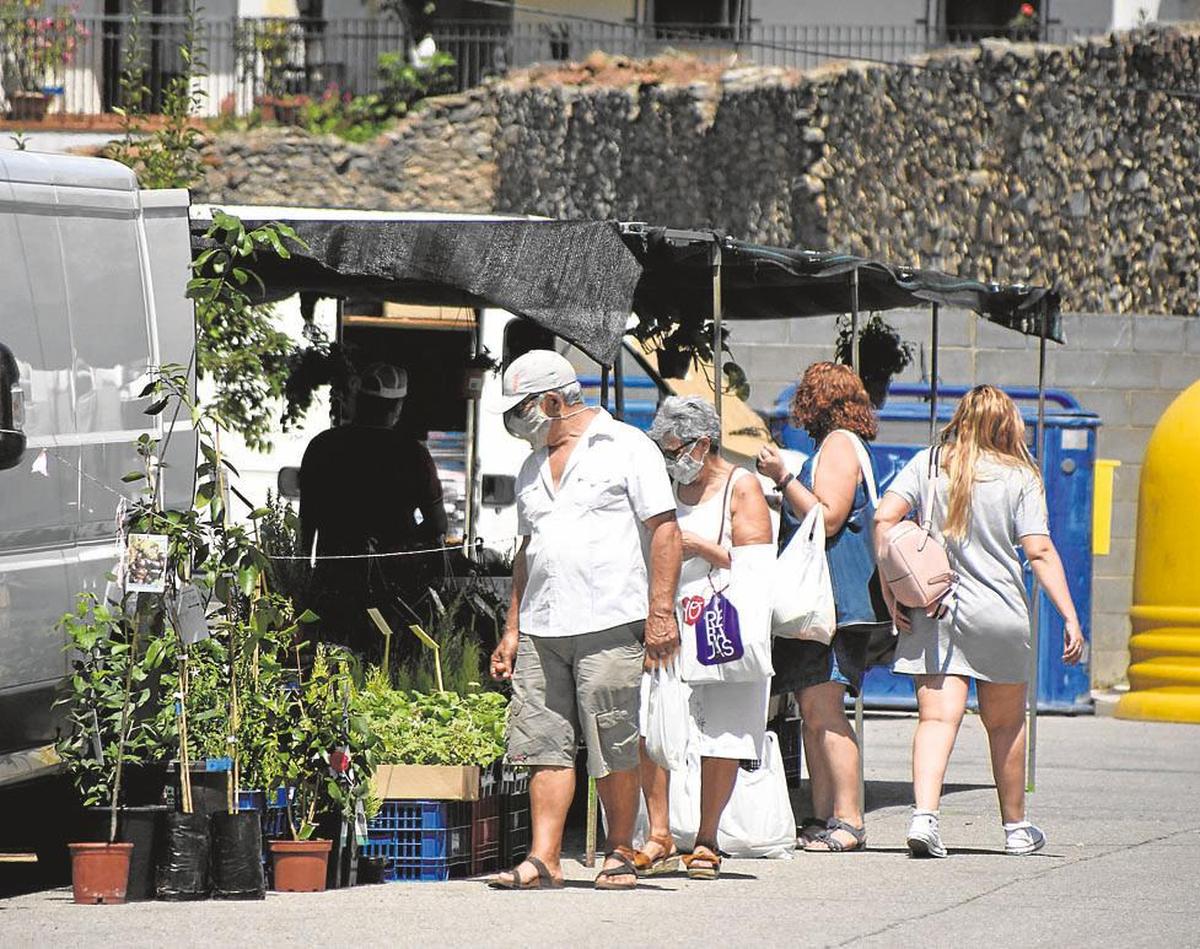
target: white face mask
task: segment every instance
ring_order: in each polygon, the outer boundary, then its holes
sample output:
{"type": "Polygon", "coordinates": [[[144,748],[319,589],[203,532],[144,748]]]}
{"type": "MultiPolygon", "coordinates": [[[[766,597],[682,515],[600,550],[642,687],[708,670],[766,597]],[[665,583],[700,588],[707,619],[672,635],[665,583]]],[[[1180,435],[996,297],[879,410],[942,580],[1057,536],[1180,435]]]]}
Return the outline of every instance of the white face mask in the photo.
{"type": "Polygon", "coordinates": [[[683,452],[676,458],[667,461],[667,469],[670,476],[676,483],[684,485],[693,483],[699,475],[703,467],[703,460],[694,458],[692,454],[696,443],[692,443],[688,450],[683,452]]]}

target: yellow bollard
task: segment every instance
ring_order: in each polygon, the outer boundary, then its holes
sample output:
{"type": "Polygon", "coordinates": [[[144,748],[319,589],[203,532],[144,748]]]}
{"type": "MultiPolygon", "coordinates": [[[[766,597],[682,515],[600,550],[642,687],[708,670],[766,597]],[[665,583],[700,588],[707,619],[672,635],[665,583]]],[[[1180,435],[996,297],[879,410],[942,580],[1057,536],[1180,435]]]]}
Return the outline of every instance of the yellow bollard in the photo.
{"type": "Polygon", "coordinates": [[[1139,494],[1137,542],[1133,592],[1130,679],[1131,691],[1119,701],[1115,714],[1119,718],[1200,723],[1200,505],[1194,487],[1200,470],[1200,381],[1181,394],[1160,418],[1148,446],[1142,470],[1139,494]]]}

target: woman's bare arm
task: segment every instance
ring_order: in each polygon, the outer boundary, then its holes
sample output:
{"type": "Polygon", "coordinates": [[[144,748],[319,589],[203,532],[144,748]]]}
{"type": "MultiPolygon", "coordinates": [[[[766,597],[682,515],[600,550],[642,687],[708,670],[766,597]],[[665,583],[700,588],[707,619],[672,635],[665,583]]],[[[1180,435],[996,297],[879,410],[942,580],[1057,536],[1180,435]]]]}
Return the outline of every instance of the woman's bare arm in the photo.
{"type": "Polygon", "coordinates": [[[1064,646],[1062,659],[1069,664],[1077,663],[1082,657],[1084,641],[1081,628],[1060,557],[1050,537],[1041,534],[1023,536],[1020,542],[1038,583],[1045,591],[1064,620],[1064,646]]]}

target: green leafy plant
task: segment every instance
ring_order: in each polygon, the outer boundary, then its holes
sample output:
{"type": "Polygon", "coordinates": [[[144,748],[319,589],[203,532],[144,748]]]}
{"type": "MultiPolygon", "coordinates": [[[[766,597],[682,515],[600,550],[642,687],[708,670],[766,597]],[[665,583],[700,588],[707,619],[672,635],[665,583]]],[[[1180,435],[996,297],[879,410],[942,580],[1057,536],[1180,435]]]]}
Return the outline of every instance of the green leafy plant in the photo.
{"type": "Polygon", "coordinates": [[[269,223],[249,230],[237,217],[217,211],[205,236],[210,246],[195,257],[187,294],[195,301],[198,327],[197,365],[200,377],[211,376],[215,387],[214,412],[224,425],[238,431],[251,448],[262,451],[270,449],[269,437],[284,388],[294,344],[288,336],[274,327],[273,307],[254,303],[253,293],[266,290],[251,266],[262,256],[291,257],[288,241],[304,246],[290,226],[269,223]]]}
{"type": "MultiPolygon", "coordinates": [[[[858,371],[861,378],[865,380],[886,379],[901,372],[910,365],[914,357],[914,349],[911,343],[904,341],[897,330],[875,312],[860,328],[858,344],[858,371]]],[[[839,319],[835,358],[839,362],[847,365],[851,364],[852,322],[849,317],[843,317],[839,319]]]]}
{"type": "Polygon", "coordinates": [[[455,87],[455,59],[442,51],[435,52],[426,62],[416,65],[411,63],[403,50],[382,53],[378,59],[378,69],[381,85],[380,98],[393,115],[402,116],[424,98],[453,92],[455,87]]]}
{"type": "Polygon", "coordinates": [[[508,703],[504,696],[495,692],[460,694],[453,692],[423,692],[395,689],[380,669],[374,669],[368,675],[365,685],[355,696],[354,708],[380,742],[375,756],[380,763],[401,764],[473,765],[485,766],[503,757],[505,749],[504,737],[508,703]]]}

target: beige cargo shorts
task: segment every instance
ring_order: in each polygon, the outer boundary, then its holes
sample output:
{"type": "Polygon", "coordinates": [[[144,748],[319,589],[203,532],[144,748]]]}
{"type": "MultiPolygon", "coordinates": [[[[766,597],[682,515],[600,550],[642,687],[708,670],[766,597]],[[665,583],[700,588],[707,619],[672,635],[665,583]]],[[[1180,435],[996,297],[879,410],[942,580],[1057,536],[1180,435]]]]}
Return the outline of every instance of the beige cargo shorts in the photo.
{"type": "Polygon", "coordinates": [[[613,772],[633,770],[639,766],[639,705],[643,655],[644,622],[635,622],[592,633],[559,637],[532,637],[521,633],[512,680],[513,700],[508,719],[508,760],[515,765],[572,767],[581,737],[587,748],[589,774],[597,779],[613,772]]]}

